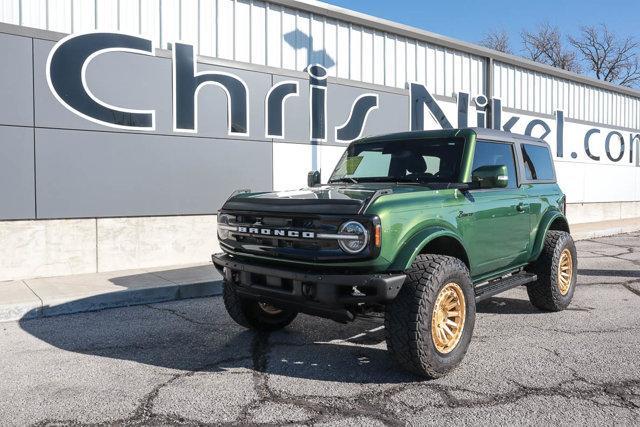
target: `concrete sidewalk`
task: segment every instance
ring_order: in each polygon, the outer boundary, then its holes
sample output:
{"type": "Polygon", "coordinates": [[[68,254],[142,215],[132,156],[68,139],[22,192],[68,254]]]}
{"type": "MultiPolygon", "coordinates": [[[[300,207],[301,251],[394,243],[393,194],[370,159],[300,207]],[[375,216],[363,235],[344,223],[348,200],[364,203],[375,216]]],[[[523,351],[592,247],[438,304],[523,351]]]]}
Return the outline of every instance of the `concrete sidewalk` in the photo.
{"type": "MultiPolygon", "coordinates": [[[[121,271],[102,273],[0,282],[0,321],[12,321],[27,318],[43,317],[117,307],[215,295],[220,295],[222,288],[222,278],[210,263],[204,264],[121,271]]],[[[632,232],[640,230],[640,219],[626,220],[579,224],[572,226],[572,234],[575,240],[581,240],[632,232]]]]}
{"type": "Polygon", "coordinates": [[[0,322],[17,320],[27,318],[43,317],[117,307],[216,295],[220,295],[222,288],[221,277],[211,264],[119,271],[113,272],[0,282],[0,322]]]}

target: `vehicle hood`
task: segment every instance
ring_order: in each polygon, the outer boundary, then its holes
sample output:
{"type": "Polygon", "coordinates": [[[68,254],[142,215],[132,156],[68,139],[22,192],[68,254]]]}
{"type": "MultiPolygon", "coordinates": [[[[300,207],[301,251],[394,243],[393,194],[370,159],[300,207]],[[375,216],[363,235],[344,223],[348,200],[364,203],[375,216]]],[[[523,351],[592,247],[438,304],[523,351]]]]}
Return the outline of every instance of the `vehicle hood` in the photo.
{"type": "Polygon", "coordinates": [[[231,197],[224,205],[222,209],[234,211],[238,210],[258,212],[284,212],[314,214],[347,214],[352,215],[361,213],[378,190],[383,190],[385,195],[419,191],[431,191],[428,187],[422,186],[389,184],[381,187],[380,183],[368,185],[364,184],[330,185],[286,191],[241,194],[231,197]]]}

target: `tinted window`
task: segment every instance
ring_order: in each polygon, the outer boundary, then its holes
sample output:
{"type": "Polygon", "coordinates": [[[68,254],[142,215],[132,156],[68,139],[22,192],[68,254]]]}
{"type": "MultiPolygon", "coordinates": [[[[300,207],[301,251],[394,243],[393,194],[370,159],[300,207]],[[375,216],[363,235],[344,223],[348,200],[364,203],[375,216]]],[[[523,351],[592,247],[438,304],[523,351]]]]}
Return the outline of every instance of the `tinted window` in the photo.
{"type": "Polygon", "coordinates": [[[554,180],[554,174],[551,156],[548,148],[547,147],[528,144],[522,144],[523,157],[525,168],[526,180],[554,180]]]}
{"type": "Polygon", "coordinates": [[[515,188],[517,185],[514,158],[512,146],[509,144],[478,141],[476,146],[472,171],[483,166],[494,166],[503,165],[507,167],[508,177],[508,188],[515,188]]]}
{"type": "Polygon", "coordinates": [[[459,182],[460,168],[465,142],[463,138],[426,138],[422,139],[378,141],[369,142],[365,141],[352,143],[347,149],[335,169],[331,177],[330,182],[342,180],[355,180],[363,182],[371,181],[390,182],[394,181],[407,182],[415,181],[428,183],[459,182]]]}

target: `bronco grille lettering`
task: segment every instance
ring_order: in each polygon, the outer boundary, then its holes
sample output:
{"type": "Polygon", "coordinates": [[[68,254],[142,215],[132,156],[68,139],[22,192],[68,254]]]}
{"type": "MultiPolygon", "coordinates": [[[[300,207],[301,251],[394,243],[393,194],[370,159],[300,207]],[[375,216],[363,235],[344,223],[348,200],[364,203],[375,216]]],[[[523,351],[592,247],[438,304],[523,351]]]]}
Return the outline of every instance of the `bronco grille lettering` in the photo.
{"type": "Polygon", "coordinates": [[[262,228],[242,226],[237,226],[233,231],[237,231],[238,233],[258,235],[281,237],[300,238],[309,239],[313,239],[317,237],[316,233],[311,231],[304,231],[290,230],[280,229],[262,228]]]}

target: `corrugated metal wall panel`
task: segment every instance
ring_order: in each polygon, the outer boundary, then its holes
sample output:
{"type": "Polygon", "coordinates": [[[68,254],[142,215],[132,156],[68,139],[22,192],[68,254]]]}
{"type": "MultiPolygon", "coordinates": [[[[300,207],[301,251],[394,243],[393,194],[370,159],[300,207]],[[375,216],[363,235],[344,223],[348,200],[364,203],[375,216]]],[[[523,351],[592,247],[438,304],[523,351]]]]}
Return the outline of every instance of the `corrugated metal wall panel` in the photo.
{"type": "MultiPolygon", "coordinates": [[[[407,80],[425,84],[434,94],[452,96],[461,90],[474,96],[486,93],[487,61],[481,57],[323,16],[319,14],[284,7],[259,0],[4,0],[0,4],[0,21],[62,32],[77,32],[94,30],[119,31],[141,35],[153,39],[157,46],[166,48],[168,43],[179,40],[195,44],[201,55],[303,71],[309,63],[322,63],[332,76],[405,89],[407,80]]],[[[561,108],[569,118],[632,128],[640,127],[640,98],[625,95],[510,65],[495,61],[493,73],[494,95],[502,100],[504,106],[544,114],[551,114],[561,108]]]]}
{"type": "Polygon", "coordinates": [[[81,32],[90,31],[95,29],[95,1],[79,0],[73,0],[72,7],[73,11],[72,22],[74,32],[81,32]]]}
{"type": "Polygon", "coordinates": [[[20,0],[3,0],[0,4],[0,22],[11,23],[9,24],[20,25],[20,0]]]}

